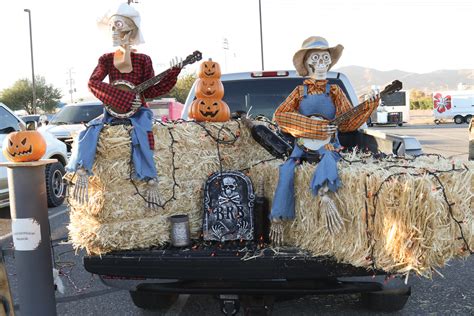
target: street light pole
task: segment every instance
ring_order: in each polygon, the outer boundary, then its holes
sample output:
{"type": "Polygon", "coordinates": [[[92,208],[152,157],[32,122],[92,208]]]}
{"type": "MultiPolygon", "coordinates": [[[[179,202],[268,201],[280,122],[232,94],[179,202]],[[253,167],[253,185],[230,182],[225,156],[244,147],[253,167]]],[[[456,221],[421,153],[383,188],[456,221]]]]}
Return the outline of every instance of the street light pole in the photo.
{"type": "Polygon", "coordinates": [[[24,9],[24,12],[27,12],[29,17],[29,25],[30,41],[31,61],[32,75],[33,99],[32,104],[33,110],[33,114],[36,114],[36,87],[35,83],[34,64],[33,50],[32,31],[31,17],[31,13],[30,9],[24,9]]]}
{"type": "Polygon", "coordinates": [[[263,38],[262,25],[262,21],[261,4],[261,0],[259,0],[259,14],[260,28],[260,32],[261,50],[261,60],[262,72],[264,69],[264,60],[263,43],[263,38]]]}

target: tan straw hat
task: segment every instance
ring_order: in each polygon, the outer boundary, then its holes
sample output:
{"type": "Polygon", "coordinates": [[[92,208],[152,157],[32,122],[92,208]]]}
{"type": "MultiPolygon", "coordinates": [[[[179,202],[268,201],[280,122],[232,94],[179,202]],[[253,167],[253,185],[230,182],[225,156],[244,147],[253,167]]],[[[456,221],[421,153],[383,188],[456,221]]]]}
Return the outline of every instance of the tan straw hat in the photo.
{"type": "Polygon", "coordinates": [[[293,59],[293,63],[298,74],[302,76],[307,76],[308,72],[304,64],[304,57],[308,51],[328,51],[331,57],[332,61],[328,69],[328,70],[335,64],[336,64],[342,53],[344,47],[339,44],[334,47],[330,47],[326,39],[322,37],[318,36],[311,36],[304,41],[301,48],[294,55],[293,59]]]}

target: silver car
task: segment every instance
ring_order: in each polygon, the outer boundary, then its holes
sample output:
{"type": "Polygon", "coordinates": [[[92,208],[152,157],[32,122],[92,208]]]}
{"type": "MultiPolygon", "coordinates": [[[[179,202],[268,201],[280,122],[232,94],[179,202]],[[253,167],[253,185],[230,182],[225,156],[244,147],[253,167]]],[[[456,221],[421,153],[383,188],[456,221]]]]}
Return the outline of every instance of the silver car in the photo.
{"type": "MultiPolygon", "coordinates": [[[[42,159],[57,159],[58,163],[48,164],[45,169],[46,171],[45,177],[46,181],[47,201],[49,207],[55,207],[61,205],[65,198],[66,189],[63,177],[65,173],[64,167],[67,163],[67,154],[66,145],[47,132],[40,132],[46,141],[47,147],[46,152],[42,159]]],[[[4,104],[0,102],[0,145],[3,146],[4,140],[9,133],[21,130],[26,126],[26,123],[18,117],[4,104]]],[[[0,167],[0,207],[5,207],[9,205],[9,194],[7,174],[7,167],[0,167]]],[[[5,162],[6,158],[1,154],[0,161],[5,162]]]]}

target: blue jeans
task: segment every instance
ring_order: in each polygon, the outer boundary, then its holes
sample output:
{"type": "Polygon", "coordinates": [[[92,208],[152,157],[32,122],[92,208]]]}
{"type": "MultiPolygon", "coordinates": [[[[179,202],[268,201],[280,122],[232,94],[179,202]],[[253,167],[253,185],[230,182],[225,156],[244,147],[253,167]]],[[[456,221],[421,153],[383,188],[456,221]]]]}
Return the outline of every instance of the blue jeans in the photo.
{"type": "MultiPolygon", "coordinates": [[[[270,218],[275,219],[291,220],[295,218],[295,207],[294,180],[295,168],[299,159],[304,158],[307,154],[299,147],[296,144],[292,153],[286,162],[279,166],[279,177],[277,186],[275,191],[270,218]]],[[[337,162],[340,158],[339,153],[327,150],[323,147],[317,151],[321,155],[321,159],[317,166],[312,178],[310,185],[313,194],[317,195],[318,191],[322,186],[327,185],[329,189],[334,192],[341,186],[340,180],[338,176],[337,166],[337,162]]]]}
{"type": "MultiPolygon", "coordinates": [[[[134,165],[135,172],[134,177],[141,180],[146,180],[158,177],[153,157],[153,150],[150,149],[148,138],[148,132],[152,130],[152,122],[153,114],[151,110],[147,108],[142,107],[130,118],[133,128],[131,134],[132,158],[134,165]]],[[[74,172],[79,168],[85,169],[88,174],[92,176],[92,168],[95,158],[98,139],[101,131],[104,125],[112,122],[114,118],[104,110],[103,116],[90,121],[86,130],[81,131],[78,137],[77,144],[73,149],[72,155],[66,168],[67,172],[74,172]]],[[[125,160],[130,157],[124,157],[125,160]]]]}

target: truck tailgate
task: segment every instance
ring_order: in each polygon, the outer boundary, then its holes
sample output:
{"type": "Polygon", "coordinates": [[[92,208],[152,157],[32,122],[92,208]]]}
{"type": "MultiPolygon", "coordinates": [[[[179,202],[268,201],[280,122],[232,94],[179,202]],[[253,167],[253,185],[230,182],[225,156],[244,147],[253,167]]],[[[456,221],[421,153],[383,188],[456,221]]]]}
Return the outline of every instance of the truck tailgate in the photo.
{"type": "Polygon", "coordinates": [[[102,275],[135,278],[150,278],[192,280],[243,280],[284,279],[301,280],[347,276],[356,276],[373,275],[374,271],[364,268],[358,268],[348,264],[338,263],[330,257],[313,257],[296,248],[289,248],[281,249],[277,252],[270,248],[249,251],[240,249],[196,249],[188,248],[184,250],[171,248],[163,250],[153,249],[145,250],[113,252],[102,256],[85,256],[84,261],[85,269],[92,273],[102,275]]]}

